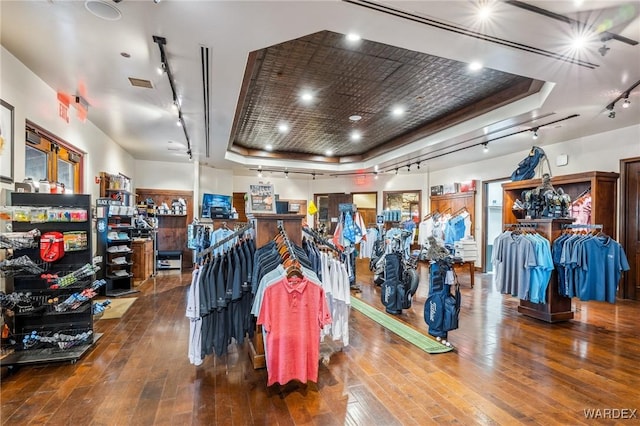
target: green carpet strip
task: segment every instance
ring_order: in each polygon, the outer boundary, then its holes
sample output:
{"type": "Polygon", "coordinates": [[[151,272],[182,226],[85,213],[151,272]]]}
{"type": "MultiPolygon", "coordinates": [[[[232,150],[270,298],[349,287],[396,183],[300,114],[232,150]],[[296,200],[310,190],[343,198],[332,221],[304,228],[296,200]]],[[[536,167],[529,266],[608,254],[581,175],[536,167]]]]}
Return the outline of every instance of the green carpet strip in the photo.
{"type": "Polygon", "coordinates": [[[381,325],[424,351],[428,353],[445,353],[453,350],[453,347],[448,347],[430,338],[389,315],[376,309],[357,298],[351,297],[351,306],[358,311],[381,325]]]}

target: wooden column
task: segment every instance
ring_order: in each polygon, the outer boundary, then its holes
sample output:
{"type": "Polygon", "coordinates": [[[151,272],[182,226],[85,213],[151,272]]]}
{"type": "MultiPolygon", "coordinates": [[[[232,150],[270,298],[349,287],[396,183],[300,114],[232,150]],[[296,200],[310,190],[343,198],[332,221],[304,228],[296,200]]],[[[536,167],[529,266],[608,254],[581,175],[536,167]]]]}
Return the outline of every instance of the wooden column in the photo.
{"type": "MultiPolygon", "coordinates": [[[[256,247],[259,248],[271,241],[279,232],[278,226],[282,225],[290,241],[298,246],[302,246],[302,221],[305,216],[304,214],[254,214],[248,213],[247,217],[253,224],[255,232],[255,237],[256,247]]],[[[255,331],[254,338],[249,341],[249,354],[253,364],[254,369],[265,368],[266,364],[263,336],[261,326],[257,326],[255,331]]]]}
{"type": "MultiPolygon", "coordinates": [[[[554,268],[546,292],[546,304],[535,303],[525,300],[520,300],[520,304],[518,307],[518,312],[531,317],[551,323],[569,320],[573,318],[574,314],[571,308],[571,298],[563,296],[559,294],[557,273],[554,268]]],[[[522,223],[527,224],[532,223],[536,224],[536,230],[539,234],[548,239],[551,243],[560,236],[562,224],[569,224],[573,223],[573,219],[533,219],[529,220],[518,220],[518,223],[522,223]]]]}

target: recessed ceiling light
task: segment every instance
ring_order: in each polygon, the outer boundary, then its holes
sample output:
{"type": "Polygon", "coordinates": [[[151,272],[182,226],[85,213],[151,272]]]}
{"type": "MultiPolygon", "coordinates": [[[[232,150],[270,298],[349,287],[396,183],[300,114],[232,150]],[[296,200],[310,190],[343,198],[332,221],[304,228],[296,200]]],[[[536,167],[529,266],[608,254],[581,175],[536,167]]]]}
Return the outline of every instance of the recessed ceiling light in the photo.
{"type": "Polygon", "coordinates": [[[362,119],[362,116],[356,114],[349,116],[349,120],[352,121],[356,122],[362,119]]]}
{"type": "Polygon", "coordinates": [[[361,40],[361,36],[355,33],[350,33],[346,35],[346,39],[351,42],[355,42],[361,40]]]}
{"type": "Polygon", "coordinates": [[[312,101],[313,99],[313,95],[309,92],[303,92],[301,96],[302,101],[306,102],[307,103],[312,101]]]}
{"type": "Polygon", "coordinates": [[[351,140],[356,141],[360,140],[361,138],[361,134],[359,131],[355,130],[353,131],[352,131],[350,136],[351,140]]]}
{"type": "Polygon", "coordinates": [[[327,156],[331,156],[333,155],[333,151],[329,149],[325,151],[325,155],[327,156]]]}
{"type": "Polygon", "coordinates": [[[125,58],[129,58],[132,56],[127,52],[121,52],[120,55],[125,58]]]}
{"type": "Polygon", "coordinates": [[[492,13],[492,8],[490,4],[486,4],[479,7],[478,12],[478,18],[482,21],[488,20],[491,17],[492,13]]]}
{"type": "Polygon", "coordinates": [[[272,151],[273,147],[271,144],[268,144],[265,146],[265,150],[270,151],[272,151]]]}
{"type": "Polygon", "coordinates": [[[88,11],[95,16],[105,20],[114,21],[121,19],[122,15],[119,9],[110,3],[105,2],[107,1],[91,0],[87,0],[84,5],[87,10],[88,11]]]}
{"type": "Polygon", "coordinates": [[[576,50],[579,50],[584,48],[586,44],[586,38],[584,35],[580,34],[576,36],[572,40],[571,44],[572,48],[576,50]]]}
{"type": "Polygon", "coordinates": [[[472,71],[477,71],[483,68],[483,64],[477,61],[475,61],[470,63],[469,62],[468,69],[472,71]]]}
{"type": "Polygon", "coordinates": [[[398,117],[404,114],[404,112],[405,112],[403,108],[399,106],[397,106],[392,109],[392,115],[398,117]]]}
{"type": "Polygon", "coordinates": [[[285,123],[280,123],[278,127],[278,131],[281,133],[285,133],[289,131],[289,126],[285,123]]]}

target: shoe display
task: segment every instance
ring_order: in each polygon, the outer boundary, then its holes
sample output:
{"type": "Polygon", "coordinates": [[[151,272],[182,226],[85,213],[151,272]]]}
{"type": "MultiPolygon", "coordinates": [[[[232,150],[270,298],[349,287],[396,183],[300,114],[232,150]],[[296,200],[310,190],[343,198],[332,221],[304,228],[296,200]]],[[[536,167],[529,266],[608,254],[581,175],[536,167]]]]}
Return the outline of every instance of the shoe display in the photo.
{"type": "Polygon", "coordinates": [[[120,240],[119,235],[117,232],[112,231],[107,234],[107,239],[112,241],[116,240],[120,240]]]}
{"type": "Polygon", "coordinates": [[[123,256],[121,257],[117,257],[113,259],[112,258],[112,263],[121,265],[123,264],[127,264],[127,261],[125,257],[123,256]]]}

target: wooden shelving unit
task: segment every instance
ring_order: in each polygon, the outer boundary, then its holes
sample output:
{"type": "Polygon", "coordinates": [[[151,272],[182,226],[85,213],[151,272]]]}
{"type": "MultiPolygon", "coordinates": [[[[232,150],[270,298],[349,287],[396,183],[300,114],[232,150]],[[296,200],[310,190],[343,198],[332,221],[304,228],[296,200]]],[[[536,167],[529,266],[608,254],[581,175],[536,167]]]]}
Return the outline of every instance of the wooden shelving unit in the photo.
{"type": "MultiPolygon", "coordinates": [[[[590,188],[592,197],[591,224],[598,224],[603,225],[603,232],[615,238],[617,227],[617,182],[619,177],[618,173],[595,171],[582,173],[552,177],[551,182],[555,189],[562,188],[564,192],[570,195],[573,200],[590,188]]],[[[516,223],[517,218],[512,208],[516,199],[522,200],[522,191],[533,189],[541,185],[541,179],[524,180],[502,184],[504,193],[503,204],[503,223],[516,223]]]]}

